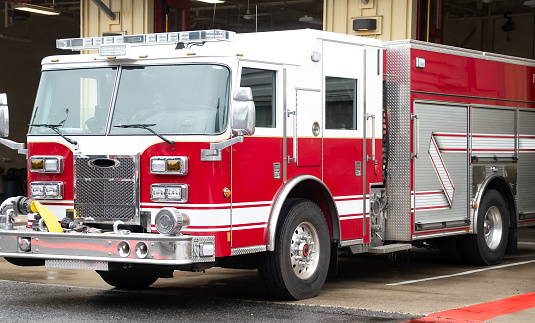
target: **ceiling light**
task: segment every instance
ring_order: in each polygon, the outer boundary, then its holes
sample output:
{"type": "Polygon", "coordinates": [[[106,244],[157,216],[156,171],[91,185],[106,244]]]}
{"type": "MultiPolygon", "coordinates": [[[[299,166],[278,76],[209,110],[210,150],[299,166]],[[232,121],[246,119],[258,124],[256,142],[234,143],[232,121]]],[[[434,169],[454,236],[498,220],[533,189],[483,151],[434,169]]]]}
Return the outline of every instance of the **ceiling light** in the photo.
{"type": "Polygon", "coordinates": [[[60,15],[61,11],[53,9],[48,7],[40,6],[29,4],[28,4],[19,3],[14,5],[14,9],[34,13],[48,15],[60,15]]]}
{"type": "Polygon", "coordinates": [[[526,1],[524,2],[524,6],[526,6],[530,7],[535,8],[535,0],[529,0],[531,1],[526,1]]]}
{"type": "Polygon", "coordinates": [[[223,3],[226,1],[224,0],[198,0],[198,1],[207,3],[216,4],[223,3]]]}
{"type": "Polygon", "coordinates": [[[318,25],[323,25],[323,21],[321,21],[310,16],[306,15],[299,18],[299,22],[301,22],[318,25]]]}

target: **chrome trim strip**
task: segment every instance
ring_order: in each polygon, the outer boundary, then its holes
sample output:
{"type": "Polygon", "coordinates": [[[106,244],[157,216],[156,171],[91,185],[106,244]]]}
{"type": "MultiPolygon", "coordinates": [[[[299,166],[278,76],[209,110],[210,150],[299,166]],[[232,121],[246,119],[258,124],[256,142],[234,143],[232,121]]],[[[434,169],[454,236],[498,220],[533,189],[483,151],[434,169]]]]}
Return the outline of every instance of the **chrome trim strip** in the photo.
{"type": "MultiPolygon", "coordinates": [[[[363,195],[366,196],[367,194],[367,164],[368,160],[367,153],[367,108],[366,104],[367,98],[366,99],[367,86],[366,82],[367,76],[367,65],[366,56],[367,52],[365,48],[363,50],[363,76],[362,80],[363,104],[363,138],[362,171],[363,191],[363,195]]],[[[366,227],[367,200],[366,198],[363,198],[363,237],[367,236],[366,227]]]]}
{"type": "Polygon", "coordinates": [[[345,247],[355,245],[359,245],[364,243],[364,242],[362,238],[361,239],[345,240],[341,241],[340,243],[340,247],[345,247]]]}
{"type": "Polygon", "coordinates": [[[258,246],[254,246],[235,248],[231,248],[231,256],[235,256],[247,254],[262,252],[266,251],[267,249],[266,245],[256,245],[258,246]]]}
{"type": "Polygon", "coordinates": [[[286,68],[283,68],[283,139],[283,177],[283,183],[286,184],[287,182],[287,166],[288,162],[287,147],[287,91],[287,75],[286,77],[287,72],[286,68]]]}

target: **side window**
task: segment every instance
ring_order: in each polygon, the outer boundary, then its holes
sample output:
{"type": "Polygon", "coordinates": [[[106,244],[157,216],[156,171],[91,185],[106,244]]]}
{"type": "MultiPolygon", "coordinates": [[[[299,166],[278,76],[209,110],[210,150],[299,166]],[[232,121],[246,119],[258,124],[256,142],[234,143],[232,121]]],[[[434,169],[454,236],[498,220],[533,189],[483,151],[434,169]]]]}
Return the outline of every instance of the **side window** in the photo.
{"type": "Polygon", "coordinates": [[[353,79],[332,77],[326,77],[325,84],[325,103],[326,129],[332,129],[357,130],[357,80],[353,79]]]}
{"type": "Polygon", "coordinates": [[[273,128],[276,126],[275,121],[275,85],[276,73],[275,71],[250,68],[242,68],[241,82],[240,86],[245,87],[250,87],[252,90],[253,98],[256,110],[256,127],[262,127],[273,128]]]}

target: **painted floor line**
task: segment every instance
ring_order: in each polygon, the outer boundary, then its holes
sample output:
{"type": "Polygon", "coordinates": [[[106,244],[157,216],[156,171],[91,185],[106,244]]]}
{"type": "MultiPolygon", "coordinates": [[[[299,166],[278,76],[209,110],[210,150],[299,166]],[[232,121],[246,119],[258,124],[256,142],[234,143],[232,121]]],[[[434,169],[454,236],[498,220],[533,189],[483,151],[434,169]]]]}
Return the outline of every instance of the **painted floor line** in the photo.
{"type": "Polygon", "coordinates": [[[480,269],[472,270],[464,272],[447,275],[438,276],[421,279],[415,280],[406,281],[402,282],[386,284],[388,286],[395,286],[404,285],[422,282],[447,278],[472,274],[487,271],[496,269],[500,269],[509,267],[523,265],[533,263],[535,263],[535,260],[529,260],[531,261],[526,261],[515,263],[503,265],[494,266],[480,269]]]}
{"type": "Polygon", "coordinates": [[[518,312],[535,307],[535,293],[529,293],[527,294],[514,296],[499,300],[465,307],[431,314],[423,318],[409,321],[410,323],[427,322],[454,322],[458,323],[467,322],[482,322],[500,316],[518,312]]]}

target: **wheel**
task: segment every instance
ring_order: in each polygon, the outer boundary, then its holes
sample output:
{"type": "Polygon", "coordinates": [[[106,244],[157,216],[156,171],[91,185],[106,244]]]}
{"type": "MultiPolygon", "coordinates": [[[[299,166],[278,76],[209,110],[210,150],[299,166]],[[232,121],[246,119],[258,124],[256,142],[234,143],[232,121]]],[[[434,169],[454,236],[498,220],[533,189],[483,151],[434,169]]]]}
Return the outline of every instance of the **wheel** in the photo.
{"type": "Polygon", "coordinates": [[[4,259],[8,262],[14,265],[21,266],[44,266],[45,264],[45,260],[41,259],[37,259],[19,258],[5,257],[4,259]]]}
{"type": "Polygon", "coordinates": [[[328,272],[331,247],[330,246],[328,227],[322,212],[316,204],[308,200],[298,199],[289,199],[282,208],[275,240],[275,250],[271,252],[264,252],[259,269],[259,274],[275,297],[286,300],[294,300],[314,297],[322,288],[328,272]]]}
{"type": "Polygon", "coordinates": [[[148,287],[154,283],[158,278],[158,276],[153,274],[147,273],[129,273],[124,270],[116,270],[112,271],[96,271],[106,283],[117,288],[126,289],[144,289],[148,287]]]}
{"type": "Polygon", "coordinates": [[[498,191],[494,190],[488,190],[483,197],[479,208],[477,220],[477,235],[466,236],[466,244],[463,249],[462,247],[464,258],[468,263],[476,265],[493,265],[499,263],[504,255],[507,246],[509,226],[509,214],[504,199],[498,191]]]}

